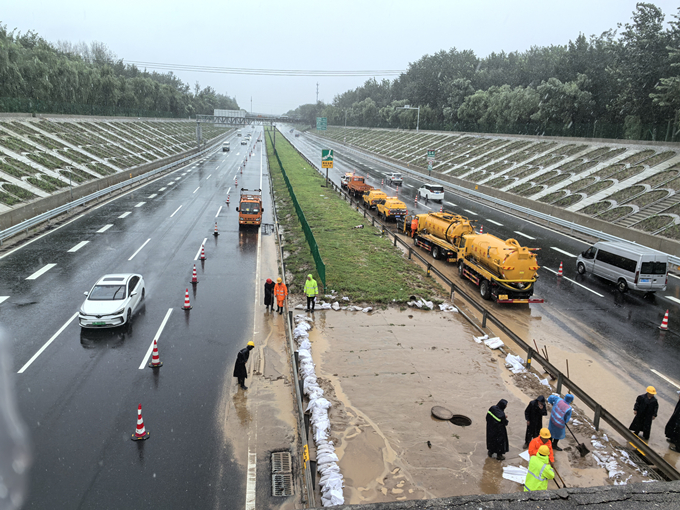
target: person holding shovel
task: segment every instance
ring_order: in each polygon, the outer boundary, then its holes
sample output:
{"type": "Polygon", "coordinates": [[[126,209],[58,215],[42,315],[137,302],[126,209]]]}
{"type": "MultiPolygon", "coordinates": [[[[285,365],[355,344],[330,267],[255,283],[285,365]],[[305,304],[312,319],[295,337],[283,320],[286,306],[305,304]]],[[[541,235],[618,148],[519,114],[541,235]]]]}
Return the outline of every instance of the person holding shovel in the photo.
{"type": "Polygon", "coordinates": [[[565,438],[566,434],[565,429],[567,424],[570,420],[572,412],[571,404],[575,397],[571,394],[566,394],[564,399],[553,393],[548,399],[548,403],[552,404],[552,409],[548,428],[552,437],[552,446],[555,451],[563,451],[558,445],[558,441],[565,438]]]}
{"type": "Polygon", "coordinates": [[[529,464],[524,486],[524,492],[530,491],[547,490],[548,485],[548,481],[555,478],[555,472],[551,466],[548,459],[549,451],[548,446],[544,445],[538,449],[537,454],[531,457],[529,464]]]}
{"type": "Polygon", "coordinates": [[[657,416],[658,406],[658,402],[655,396],[657,392],[653,386],[646,387],[646,393],[638,396],[634,405],[634,418],[629,428],[635,434],[639,436],[641,431],[644,440],[648,442],[650,435],[652,422],[657,416]]]}

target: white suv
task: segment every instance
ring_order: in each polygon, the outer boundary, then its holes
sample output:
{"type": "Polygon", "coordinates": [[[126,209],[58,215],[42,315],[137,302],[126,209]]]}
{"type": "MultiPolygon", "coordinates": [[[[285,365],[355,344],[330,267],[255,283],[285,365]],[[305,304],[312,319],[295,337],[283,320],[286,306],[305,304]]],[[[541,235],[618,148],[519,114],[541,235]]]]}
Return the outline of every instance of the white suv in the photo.
{"type": "Polygon", "coordinates": [[[403,178],[401,174],[397,172],[393,172],[386,175],[386,180],[388,184],[393,185],[397,185],[399,186],[403,184],[403,178]]]}
{"type": "Polygon", "coordinates": [[[444,200],[444,191],[443,186],[439,185],[429,184],[425,184],[420,188],[419,188],[417,193],[419,198],[425,198],[429,200],[440,201],[440,202],[444,200]]]}

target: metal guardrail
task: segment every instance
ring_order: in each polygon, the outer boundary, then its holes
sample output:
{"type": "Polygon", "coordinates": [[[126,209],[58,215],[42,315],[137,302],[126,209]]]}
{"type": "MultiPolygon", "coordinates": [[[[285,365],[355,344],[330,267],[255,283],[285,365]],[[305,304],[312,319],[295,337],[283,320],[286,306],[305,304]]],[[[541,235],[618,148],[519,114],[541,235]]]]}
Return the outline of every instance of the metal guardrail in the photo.
{"type": "Polygon", "coordinates": [[[126,186],[132,185],[143,180],[168,170],[174,167],[179,166],[188,161],[196,158],[216,149],[222,141],[224,136],[208,148],[204,150],[163,166],[151,171],[108,187],[66,204],[26,220],[4,230],[0,231],[0,246],[2,246],[3,241],[24,231],[28,232],[29,229],[53,218],[67,212],[76,207],[86,204],[91,201],[111,193],[126,186]]]}
{"type": "MultiPolygon", "coordinates": [[[[473,299],[460,287],[433,265],[409,244],[403,241],[396,233],[391,231],[381,222],[369,214],[373,225],[379,224],[385,233],[393,237],[394,247],[398,243],[408,250],[409,259],[414,257],[427,267],[427,275],[434,274],[450,288],[450,298],[452,303],[456,292],[465,300],[467,304],[482,314],[482,328],[486,327],[487,321],[491,322],[504,334],[519,346],[526,354],[527,364],[530,368],[533,362],[538,362],[548,374],[557,379],[555,391],[559,394],[564,386],[594,412],[593,425],[597,431],[602,420],[631,444],[644,454],[654,467],[670,480],[680,480],[680,472],[649,446],[595,400],[546,359],[538,354],[533,348],[484,307],[473,299]]],[[[332,187],[353,205],[354,199],[347,194],[332,181],[332,187]]],[[[323,176],[321,169],[298,151],[302,157],[323,176]]],[[[357,211],[363,204],[358,199],[356,203],[357,211]]],[[[364,208],[364,218],[367,210],[364,208]]]]}
{"type": "MultiPolygon", "coordinates": [[[[432,176],[427,176],[427,180],[452,189],[461,193],[470,195],[482,200],[493,203],[512,210],[547,222],[564,227],[601,240],[623,242],[631,244],[638,244],[633,242],[619,237],[546,214],[497,198],[437,178],[432,176]]],[[[379,158],[371,154],[366,151],[355,148],[350,148],[340,142],[331,141],[331,143],[342,145],[348,150],[356,153],[380,163],[396,169],[403,173],[405,173],[422,178],[424,174],[413,170],[396,163],[379,158]]],[[[670,263],[676,266],[680,266],[680,257],[668,253],[670,263]]],[[[324,137],[323,141],[328,141],[324,137]]]]}

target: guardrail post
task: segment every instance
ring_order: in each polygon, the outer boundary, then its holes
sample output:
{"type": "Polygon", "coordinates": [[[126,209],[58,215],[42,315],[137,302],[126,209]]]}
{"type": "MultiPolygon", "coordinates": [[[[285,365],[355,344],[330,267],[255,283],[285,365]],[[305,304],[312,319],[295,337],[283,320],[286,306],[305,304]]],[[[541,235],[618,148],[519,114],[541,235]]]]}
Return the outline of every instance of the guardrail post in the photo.
{"type": "Polygon", "coordinates": [[[366,208],[365,210],[364,208],[363,213],[364,218],[366,218],[366,208]]]}
{"type": "Polygon", "coordinates": [[[309,412],[305,412],[304,417],[305,433],[307,437],[309,437],[310,421],[310,414],[309,412]]]}
{"type": "Polygon", "coordinates": [[[430,277],[431,275],[431,267],[432,267],[430,263],[428,263],[427,266],[427,276],[430,277]]]}
{"type": "Polygon", "coordinates": [[[396,247],[397,241],[397,236],[395,234],[394,238],[393,245],[394,246],[396,247]]]}
{"type": "Polygon", "coordinates": [[[596,431],[599,431],[599,425],[601,417],[602,412],[602,408],[600,404],[596,404],[595,412],[593,421],[593,425],[596,431]]]}
{"type": "Polygon", "coordinates": [[[555,392],[558,394],[560,394],[562,389],[563,381],[563,376],[562,372],[559,372],[558,374],[556,388],[555,392]]]}
{"type": "Polygon", "coordinates": [[[408,251],[408,259],[411,260],[412,258],[412,254],[413,250],[410,246],[409,248],[408,251]]]}
{"type": "Polygon", "coordinates": [[[450,299],[452,304],[455,296],[455,287],[453,282],[451,282],[450,293],[450,299]]]}
{"type": "Polygon", "coordinates": [[[527,352],[527,361],[526,359],[527,368],[529,368],[531,367],[531,363],[534,352],[535,351],[531,348],[529,348],[527,352]]]}
{"type": "Polygon", "coordinates": [[[372,222],[372,226],[375,226],[375,217],[371,217],[372,222]]]}
{"type": "Polygon", "coordinates": [[[483,312],[482,323],[482,329],[486,328],[487,318],[488,311],[485,308],[483,312]]]}

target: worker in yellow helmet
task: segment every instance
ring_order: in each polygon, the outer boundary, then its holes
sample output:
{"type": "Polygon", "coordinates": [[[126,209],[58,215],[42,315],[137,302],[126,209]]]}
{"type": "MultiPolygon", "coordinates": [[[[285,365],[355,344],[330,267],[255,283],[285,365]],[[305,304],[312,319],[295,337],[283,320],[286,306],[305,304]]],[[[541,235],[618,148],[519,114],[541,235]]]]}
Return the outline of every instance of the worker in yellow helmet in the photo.
{"type": "Polygon", "coordinates": [[[547,445],[542,445],[535,456],[531,457],[529,464],[524,486],[524,491],[531,491],[546,490],[548,485],[548,481],[555,478],[555,473],[549,462],[549,449],[547,445]]]}
{"type": "Polygon", "coordinates": [[[634,418],[629,429],[639,436],[641,431],[644,440],[648,441],[650,436],[651,428],[653,420],[657,417],[658,406],[658,402],[655,396],[657,392],[653,386],[646,387],[646,394],[639,395],[636,400],[634,407],[634,418]]]}
{"type": "Polygon", "coordinates": [[[234,369],[233,376],[237,378],[239,386],[244,390],[248,389],[245,385],[245,380],[247,377],[247,373],[246,364],[249,358],[249,353],[255,347],[254,342],[249,341],[246,347],[240,350],[237,356],[234,369]]]}

